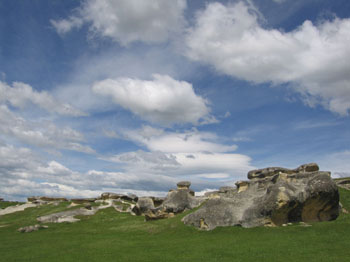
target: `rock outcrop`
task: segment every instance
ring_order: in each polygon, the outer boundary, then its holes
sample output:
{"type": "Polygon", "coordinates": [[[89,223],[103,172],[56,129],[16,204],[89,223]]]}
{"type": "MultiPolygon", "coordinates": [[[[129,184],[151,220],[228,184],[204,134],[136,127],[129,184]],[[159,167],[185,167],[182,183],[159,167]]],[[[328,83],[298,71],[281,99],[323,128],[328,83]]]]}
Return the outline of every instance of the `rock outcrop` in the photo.
{"type": "Polygon", "coordinates": [[[169,191],[168,195],[164,198],[154,197],[140,197],[136,205],[132,210],[136,215],[144,215],[146,220],[153,220],[173,217],[177,214],[194,208],[199,206],[206,198],[200,197],[195,197],[193,192],[190,188],[191,183],[188,181],[182,181],[177,184],[177,189],[173,189],[169,191]]]}
{"type": "Polygon", "coordinates": [[[17,212],[24,211],[26,208],[35,207],[38,205],[31,203],[25,203],[25,204],[13,206],[10,206],[4,209],[1,209],[0,212],[0,216],[17,212]]]}
{"type": "Polygon", "coordinates": [[[340,178],[338,179],[334,179],[335,182],[337,186],[345,189],[350,190],[350,178],[340,178]]]}
{"type": "Polygon", "coordinates": [[[37,231],[41,229],[45,229],[49,227],[45,225],[39,225],[37,224],[33,226],[28,226],[19,228],[18,231],[18,232],[25,233],[29,233],[35,231],[37,231]]]}
{"type": "Polygon", "coordinates": [[[277,167],[254,170],[248,173],[249,181],[240,181],[236,183],[237,190],[223,188],[216,193],[217,197],[211,198],[197,211],[186,216],[182,219],[185,224],[192,225],[202,229],[210,230],[220,226],[240,226],[245,227],[268,226],[278,226],[293,222],[303,222],[326,221],[336,219],[339,213],[339,193],[336,185],[332,180],[329,172],[323,172],[319,171],[317,164],[312,163],[301,166],[295,169],[289,169],[277,167]]]}

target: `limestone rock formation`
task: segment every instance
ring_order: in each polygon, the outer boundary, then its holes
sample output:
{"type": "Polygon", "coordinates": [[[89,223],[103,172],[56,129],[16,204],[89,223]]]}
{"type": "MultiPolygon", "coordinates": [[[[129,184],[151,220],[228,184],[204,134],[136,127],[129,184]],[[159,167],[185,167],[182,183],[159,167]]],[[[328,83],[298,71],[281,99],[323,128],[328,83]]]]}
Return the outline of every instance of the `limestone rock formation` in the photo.
{"type": "Polygon", "coordinates": [[[332,180],[329,172],[323,172],[319,171],[317,164],[312,163],[301,166],[295,169],[289,169],[276,167],[250,171],[248,174],[249,181],[240,181],[236,183],[237,191],[229,190],[223,194],[218,192],[217,197],[209,199],[199,210],[182,218],[185,224],[192,225],[203,229],[210,230],[220,226],[240,226],[245,227],[268,226],[278,226],[292,222],[298,222],[302,221],[307,222],[335,220],[339,213],[339,193],[336,185],[332,180]]]}
{"type": "Polygon", "coordinates": [[[1,209],[0,212],[0,216],[9,214],[17,212],[23,211],[27,208],[35,207],[38,205],[31,203],[25,203],[25,204],[13,206],[6,207],[5,209],[1,209]]]}
{"type": "Polygon", "coordinates": [[[153,199],[150,197],[139,197],[137,203],[135,206],[132,210],[136,215],[141,215],[147,212],[151,211],[155,209],[153,199]]]}
{"type": "Polygon", "coordinates": [[[182,212],[187,209],[192,209],[199,206],[203,201],[202,198],[196,198],[193,191],[189,189],[189,188],[191,184],[189,181],[182,181],[177,184],[177,190],[170,190],[170,191],[162,204],[163,209],[167,212],[170,213],[178,213],[182,212]]]}
{"type": "Polygon", "coordinates": [[[176,213],[180,213],[186,210],[195,208],[199,206],[203,201],[207,199],[206,197],[195,197],[193,191],[189,188],[191,184],[189,181],[182,181],[177,184],[177,189],[170,190],[168,194],[165,198],[155,197],[142,197],[138,198],[137,204],[133,207],[132,211],[137,215],[143,215],[147,221],[150,220],[160,219],[173,217],[176,213]]]}

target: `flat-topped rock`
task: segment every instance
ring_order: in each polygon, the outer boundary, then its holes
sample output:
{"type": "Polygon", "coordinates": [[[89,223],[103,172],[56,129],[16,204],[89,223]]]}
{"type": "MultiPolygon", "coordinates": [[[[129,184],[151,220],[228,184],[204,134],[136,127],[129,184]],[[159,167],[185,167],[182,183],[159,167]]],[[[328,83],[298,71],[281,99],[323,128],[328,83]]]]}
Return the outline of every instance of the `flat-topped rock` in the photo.
{"type": "Polygon", "coordinates": [[[177,183],[177,189],[189,189],[190,185],[191,187],[191,182],[189,181],[181,181],[177,183]]]}
{"type": "Polygon", "coordinates": [[[297,173],[314,172],[319,171],[319,166],[315,163],[310,163],[308,164],[304,164],[295,169],[289,169],[281,167],[271,167],[249,171],[248,174],[248,179],[252,180],[255,179],[259,179],[269,177],[280,174],[280,173],[289,174],[297,173]]]}
{"type": "Polygon", "coordinates": [[[104,200],[109,199],[117,199],[121,198],[122,194],[118,194],[109,192],[105,192],[101,194],[100,198],[104,200]]]}
{"type": "Polygon", "coordinates": [[[309,171],[318,169],[317,164],[306,164],[295,169],[273,168],[267,168],[252,172],[257,175],[254,179],[247,181],[240,181],[236,183],[238,192],[233,194],[223,194],[218,192],[216,197],[210,198],[196,211],[184,217],[182,221],[186,224],[195,226],[202,229],[209,230],[219,226],[240,226],[245,227],[268,226],[279,226],[290,223],[299,222],[308,222],[327,221],[336,219],[339,214],[339,194],[337,186],[331,178],[330,172],[318,171],[309,171]]]}

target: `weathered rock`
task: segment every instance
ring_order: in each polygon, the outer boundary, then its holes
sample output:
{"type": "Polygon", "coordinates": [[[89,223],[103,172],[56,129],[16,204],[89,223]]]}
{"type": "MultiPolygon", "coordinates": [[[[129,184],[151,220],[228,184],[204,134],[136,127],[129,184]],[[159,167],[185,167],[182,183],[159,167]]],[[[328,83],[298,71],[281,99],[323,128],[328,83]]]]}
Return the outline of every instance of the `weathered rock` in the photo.
{"type": "Polygon", "coordinates": [[[121,198],[122,200],[126,201],[137,202],[138,200],[138,196],[137,196],[134,194],[130,194],[126,195],[122,195],[121,198]]]}
{"type": "Polygon", "coordinates": [[[191,184],[191,182],[189,181],[181,181],[177,183],[177,189],[189,189],[189,188],[191,184]]]}
{"type": "Polygon", "coordinates": [[[233,187],[229,186],[222,186],[224,187],[220,187],[219,192],[222,193],[227,193],[233,191],[237,191],[237,189],[233,187]]]}
{"type": "Polygon", "coordinates": [[[160,210],[158,210],[153,212],[151,211],[147,211],[145,214],[145,219],[146,221],[162,219],[170,218],[175,216],[174,213],[170,212],[170,213],[160,210]]]}
{"type": "Polygon", "coordinates": [[[177,213],[182,212],[187,209],[192,209],[199,206],[201,203],[201,199],[196,198],[192,195],[191,194],[189,189],[182,189],[178,190],[169,192],[162,205],[162,206],[166,212],[168,212],[177,213]]]}
{"type": "Polygon", "coordinates": [[[108,205],[92,206],[88,204],[86,205],[88,206],[77,209],[60,212],[38,217],[37,220],[38,221],[42,223],[57,223],[68,222],[72,223],[74,222],[81,221],[78,219],[74,217],[77,216],[90,216],[95,214],[98,210],[107,208],[113,206],[113,201],[111,200],[106,200],[107,204],[108,205]]]}
{"type": "Polygon", "coordinates": [[[314,170],[319,167],[315,164],[307,164],[293,170],[281,168],[268,168],[248,173],[251,181],[242,181],[237,183],[238,192],[231,195],[221,195],[217,198],[210,199],[197,211],[183,218],[184,223],[208,230],[213,229],[218,226],[233,226],[237,225],[245,227],[266,226],[277,226],[294,222],[303,222],[326,221],[336,219],[339,213],[339,195],[337,187],[330,177],[330,173],[318,171],[307,172],[310,170],[314,170]]]}
{"type": "Polygon", "coordinates": [[[347,190],[350,190],[350,178],[348,177],[346,178],[342,178],[334,179],[335,182],[337,186],[347,190]]]}
{"type": "Polygon", "coordinates": [[[154,197],[153,200],[155,208],[156,207],[161,206],[165,199],[165,197],[154,197]]]}
{"type": "Polygon", "coordinates": [[[279,167],[271,167],[255,170],[249,171],[248,174],[248,179],[252,180],[253,179],[259,179],[269,177],[282,173],[287,174],[291,174],[308,172],[312,172],[319,171],[319,166],[315,163],[308,163],[310,164],[306,164],[302,165],[295,169],[290,169],[279,167]]]}
{"type": "Polygon", "coordinates": [[[151,211],[155,209],[153,199],[150,197],[139,197],[137,203],[132,210],[136,215],[140,215],[144,214],[149,211],[151,211]]]}
{"type": "Polygon", "coordinates": [[[74,217],[77,216],[85,216],[94,215],[97,211],[97,209],[87,210],[89,209],[84,208],[80,208],[78,209],[72,210],[55,213],[49,215],[43,216],[37,218],[37,221],[43,223],[60,223],[67,222],[71,223],[79,221],[80,220],[74,217]]]}
{"type": "Polygon", "coordinates": [[[26,208],[35,207],[38,205],[31,203],[25,203],[25,204],[13,206],[10,206],[4,209],[1,209],[0,212],[0,216],[3,215],[9,214],[17,212],[24,211],[26,208]]]}
{"type": "Polygon", "coordinates": [[[39,225],[37,224],[33,226],[22,227],[18,229],[18,232],[25,233],[29,233],[34,231],[38,231],[40,229],[45,229],[49,227],[45,225],[39,225]]]}
{"type": "Polygon", "coordinates": [[[113,193],[107,192],[103,193],[102,193],[100,198],[103,200],[110,199],[118,199],[122,197],[124,195],[120,194],[113,193]]]}
{"type": "Polygon", "coordinates": [[[206,197],[210,199],[213,198],[220,198],[220,192],[218,191],[209,191],[211,192],[207,192],[203,195],[206,197]]]}

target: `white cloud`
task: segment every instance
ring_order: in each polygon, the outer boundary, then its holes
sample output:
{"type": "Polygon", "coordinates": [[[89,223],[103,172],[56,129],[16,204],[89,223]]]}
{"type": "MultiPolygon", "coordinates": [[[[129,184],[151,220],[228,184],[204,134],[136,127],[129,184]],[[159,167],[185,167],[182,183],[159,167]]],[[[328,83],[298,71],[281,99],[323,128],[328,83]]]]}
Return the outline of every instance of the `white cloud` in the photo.
{"type": "Polygon", "coordinates": [[[143,118],[153,122],[164,124],[181,123],[191,123],[196,124],[202,121],[207,122],[215,119],[208,114],[210,110],[207,105],[208,102],[200,96],[196,95],[191,84],[184,81],[178,81],[166,75],[153,75],[153,80],[143,80],[128,78],[108,79],[95,83],[92,88],[95,93],[106,96],[112,97],[113,101],[124,108],[143,118]]]}
{"type": "Polygon", "coordinates": [[[71,198],[78,197],[96,197],[104,192],[134,193],[138,195],[144,195],[165,196],[167,191],[175,186],[179,180],[188,179],[192,181],[192,188],[198,191],[208,188],[217,188],[223,185],[232,184],[232,180],[242,179],[239,175],[246,176],[246,170],[242,175],[240,171],[252,168],[249,164],[250,159],[245,156],[230,154],[217,154],[193,153],[194,158],[186,159],[186,154],[173,154],[157,152],[147,152],[141,151],[126,153],[113,157],[107,160],[126,164],[125,171],[111,172],[92,170],[82,173],[73,170],[56,161],[47,162],[27,148],[18,148],[8,145],[0,144],[0,195],[7,199],[24,199],[29,196],[36,195],[58,196],[71,198]]]}
{"type": "Polygon", "coordinates": [[[63,34],[71,31],[74,27],[79,28],[85,23],[89,24],[90,32],[99,36],[108,37],[124,45],[128,44],[135,41],[142,41],[148,43],[157,43],[166,41],[171,33],[178,32],[182,29],[184,22],[183,13],[186,7],[186,0],[155,0],[151,1],[125,0],[85,0],[78,9],[75,14],[66,19],[56,21],[51,19],[51,24],[55,27],[58,33],[63,34]]]}
{"type": "Polygon", "coordinates": [[[146,126],[138,130],[132,130],[122,131],[125,138],[136,142],[147,147],[150,151],[159,151],[167,153],[182,153],[205,152],[228,152],[233,151],[237,149],[237,145],[226,145],[216,142],[220,139],[214,134],[209,132],[200,132],[195,130],[191,131],[181,132],[183,133],[175,132],[167,132],[161,129],[158,129],[146,126]]]}
{"type": "Polygon", "coordinates": [[[70,104],[61,103],[55,100],[50,94],[45,91],[38,92],[34,90],[31,86],[20,82],[14,82],[12,87],[3,82],[0,81],[0,103],[8,103],[15,107],[22,109],[27,107],[33,104],[47,111],[52,113],[56,113],[61,115],[76,116],[86,116],[86,114],[74,108],[70,104]]]}
{"type": "Polygon", "coordinates": [[[323,21],[316,25],[309,21],[305,21],[301,26],[290,32],[285,32],[275,29],[264,28],[259,22],[259,15],[254,8],[242,2],[225,5],[218,3],[208,4],[205,10],[197,13],[195,25],[189,29],[186,39],[187,55],[191,59],[211,65],[219,72],[252,82],[259,83],[270,82],[274,84],[289,83],[289,86],[301,94],[308,105],[312,106],[319,104],[332,111],[344,115],[348,115],[350,107],[350,78],[348,61],[350,60],[350,46],[346,43],[350,42],[350,19],[340,19],[336,18],[332,21],[323,21]]]}
{"type": "Polygon", "coordinates": [[[0,145],[0,172],[1,176],[0,183],[0,195],[8,199],[24,199],[29,196],[36,195],[41,195],[67,197],[71,198],[76,197],[97,197],[104,191],[125,193],[129,192],[137,193],[141,195],[152,194],[157,195],[161,194],[165,195],[165,191],[176,184],[176,179],[169,177],[160,175],[146,174],[138,174],[118,172],[106,172],[91,170],[85,173],[76,172],[55,161],[51,161],[46,163],[32,151],[26,148],[18,148],[8,145],[0,145]]]}
{"type": "Polygon", "coordinates": [[[124,164],[124,168],[128,173],[151,174],[166,174],[173,177],[183,177],[190,180],[207,179],[216,179],[221,181],[245,179],[248,171],[255,168],[251,164],[251,158],[245,155],[230,153],[238,147],[234,145],[226,145],[219,143],[220,139],[214,134],[206,132],[193,131],[189,131],[181,133],[169,132],[160,129],[156,129],[145,125],[142,129],[134,131],[130,130],[122,132],[118,137],[128,139],[146,147],[150,152],[139,150],[135,152],[122,153],[108,158],[103,159],[105,160],[124,164]]]}
{"type": "Polygon", "coordinates": [[[103,159],[114,162],[131,164],[134,169],[153,169],[157,170],[164,171],[164,169],[174,169],[178,168],[180,164],[176,161],[176,157],[171,154],[166,154],[159,151],[153,152],[147,152],[139,150],[135,152],[130,152],[124,153],[103,159]]]}
{"type": "Polygon", "coordinates": [[[49,151],[55,149],[64,149],[88,153],[94,153],[94,150],[88,146],[83,144],[84,140],[84,136],[79,132],[69,127],[58,127],[50,121],[29,121],[17,115],[13,112],[5,105],[0,105],[0,135],[8,137],[10,139],[16,138],[18,140],[27,144],[36,146],[40,148],[43,148],[49,151]]]}

